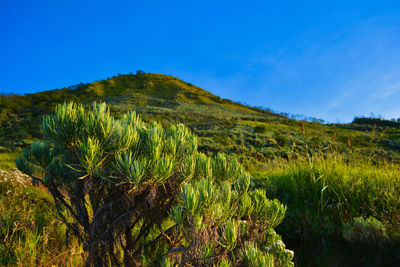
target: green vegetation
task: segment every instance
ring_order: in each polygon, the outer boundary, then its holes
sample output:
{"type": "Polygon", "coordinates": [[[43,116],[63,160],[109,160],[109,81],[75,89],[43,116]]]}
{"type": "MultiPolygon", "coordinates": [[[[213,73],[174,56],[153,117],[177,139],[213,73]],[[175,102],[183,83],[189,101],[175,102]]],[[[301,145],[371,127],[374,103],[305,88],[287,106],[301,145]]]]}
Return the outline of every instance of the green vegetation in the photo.
{"type": "MultiPolygon", "coordinates": [[[[243,227],[233,223],[241,211],[234,203],[238,186],[231,187],[231,201],[223,201],[219,196],[214,203],[206,203],[203,190],[223,197],[229,193],[222,183],[214,180],[208,184],[193,177],[188,187],[183,186],[185,194],[172,194],[172,198],[176,200],[167,213],[162,215],[161,228],[167,230],[173,225],[183,223],[186,235],[192,240],[201,240],[199,228],[205,233],[218,231],[218,237],[197,250],[205,258],[221,251],[230,251],[235,244],[240,243],[240,251],[234,251],[235,259],[254,266],[268,266],[279,258],[291,257],[280,240],[284,240],[287,247],[295,252],[294,262],[301,266],[397,266],[400,262],[400,177],[400,122],[378,118],[357,118],[350,124],[323,124],[316,122],[299,121],[261,109],[250,107],[217,97],[199,88],[171,76],[141,73],[134,75],[121,75],[102,81],[24,96],[0,96],[0,169],[13,169],[18,150],[27,147],[45,134],[41,129],[43,115],[53,113],[57,104],[69,99],[89,107],[94,100],[106,102],[116,121],[124,120],[124,113],[135,111],[149,128],[168,129],[178,123],[183,123],[197,136],[199,155],[216,163],[220,156],[228,161],[233,154],[251,175],[251,182],[247,194],[253,206],[281,207],[278,201],[267,200],[276,198],[287,207],[285,219],[281,213],[266,213],[262,219],[283,237],[270,230],[263,232],[265,239],[262,245],[250,242],[236,242],[235,227],[243,227]],[[224,205],[222,218],[212,229],[210,222],[219,218],[220,205],[224,205]],[[266,217],[282,221],[278,226],[266,217]],[[188,210],[197,210],[192,215],[188,210]],[[266,249],[273,254],[265,253],[266,249]]],[[[35,223],[46,210],[36,207],[36,202],[17,194],[12,199],[5,189],[0,192],[2,220],[0,238],[6,241],[0,253],[3,264],[24,265],[47,264],[79,266],[85,262],[80,254],[84,250],[70,231],[68,248],[64,243],[66,227],[54,222],[57,211],[55,204],[48,205],[48,218],[40,223],[35,223]],[[18,215],[21,208],[31,215],[26,219],[4,220],[18,215]],[[53,243],[44,243],[49,234],[53,243]],[[34,221],[34,227],[30,228],[28,221],[34,221]],[[6,209],[11,204],[16,210],[6,209]],[[21,231],[18,220],[23,220],[21,231]]],[[[102,153],[119,165],[106,168],[120,174],[115,177],[132,177],[131,186],[137,186],[148,178],[137,179],[143,162],[135,160],[136,155],[122,154],[117,157],[102,153]]],[[[170,266],[183,258],[171,252],[167,258],[161,256],[170,246],[166,238],[159,237],[165,242],[155,248],[157,259],[145,256],[139,261],[149,265],[155,260],[163,266],[170,266]]],[[[108,163],[88,156],[85,169],[71,158],[70,166],[80,171],[81,184],[87,180],[86,174],[104,168],[108,163]],[[91,164],[89,159],[101,165],[91,164]]],[[[140,241],[141,246],[163,234],[154,225],[140,241]]],[[[36,192],[33,198],[49,198],[49,194],[44,188],[27,186],[20,189],[36,192]]],[[[222,266],[231,266],[233,258],[230,253],[223,253],[214,259],[222,266]]],[[[173,152],[160,163],[158,171],[167,170],[171,159],[177,157],[173,152]]],[[[100,137],[96,134],[90,147],[85,141],[80,146],[80,153],[87,153],[100,137]]],[[[140,232],[143,222],[132,229],[132,233],[140,232]]],[[[156,192],[161,194],[164,182],[168,184],[167,178],[158,187],[156,192]]],[[[35,176],[41,176],[44,172],[39,168],[34,170],[35,176]]],[[[186,247],[191,243],[184,240],[176,246],[186,247]]],[[[46,147],[33,143],[39,152],[46,147]]],[[[178,237],[182,230],[175,230],[172,236],[178,237]]],[[[158,169],[153,166],[147,168],[156,173],[158,169]]],[[[89,207],[87,211],[90,217],[94,209],[89,207]]],[[[7,183],[3,188],[13,187],[7,183]]],[[[211,263],[206,258],[203,263],[211,263]]]]}
{"type": "Polygon", "coordinates": [[[27,266],[78,266],[82,265],[82,260],[81,256],[82,248],[78,245],[77,240],[70,240],[68,246],[65,245],[65,226],[61,225],[58,219],[53,199],[43,188],[37,187],[32,187],[29,182],[29,178],[18,172],[9,173],[2,171],[0,174],[0,209],[1,213],[0,224],[0,265],[27,266]]]}
{"type": "Polygon", "coordinates": [[[192,265],[203,266],[229,262],[234,266],[246,262],[253,266],[264,264],[268,266],[292,266],[293,251],[287,250],[274,229],[283,219],[287,208],[278,201],[267,199],[264,190],[249,191],[250,177],[235,157],[228,157],[220,153],[212,158],[197,152],[197,138],[182,124],[163,129],[157,123],[149,124],[143,123],[134,112],[127,113],[119,120],[113,119],[105,104],[93,104],[92,110],[86,110],[83,105],[69,104],[58,105],[54,114],[43,117],[44,140],[33,143],[16,162],[19,169],[32,176],[39,172],[43,177],[33,178],[45,185],[54,198],[59,217],[84,248],[87,266],[129,266],[147,264],[154,265],[158,262],[173,262],[182,266],[192,265]]]}
{"type": "Polygon", "coordinates": [[[275,162],[256,174],[253,184],[254,188],[265,188],[269,197],[276,198],[288,205],[288,211],[284,223],[277,229],[295,252],[298,262],[303,264],[320,265],[327,262],[331,265],[356,264],[368,264],[372,262],[379,266],[397,263],[400,259],[395,252],[400,246],[400,200],[399,196],[400,188],[400,168],[397,164],[385,163],[374,165],[357,157],[349,159],[340,155],[331,154],[330,157],[314,156],[310,158],[301,158],[291,162],[275,162]],[[366,218],[369,223],[373,221],[379,231],[379,238],[366,227],[366,233],[362,233],[356,223],[366,218]],[[384,240],[385,248],[379,246],[377,240],[384,240]],[[354,243],[358,239],[364,241],[354,243]],[[332,258],[331,263],[326,257],[332,258]],[[370,254],[364,253],[371,250],[370,254]]]}
{"type": "Polygon", "coordinates": [[[24,148],[42,135],[40,128],[42,115],[53,112],[56,105],[68,100],[80,103],[88,103],[101,100],[109,105],[114,116],[119,117],[129,111],[136,111],[146,122],[157,121],[165,127],[174,124],[183,123],[199,137],[199,151],[206,153],[214,153],[221,152],[229,154],[233,153],[243,158],[252,159],[290,158],[297,154],[292,152],[304,150],[301,126],[308,134],[309,145],[317,150],[333,142],[340,151],[348,151],[348,140],[356,151],[368,156],[373,143],[376,156],[392,161],[399,161],[400,141],[400,123],[394,122],[387,123],[380,119],[370,119],[356,120],[350,124],[337,124],[327,125],[316,122],[298,121],[258,108],[250,107],[217,97],[202,89],[171,76],[138,72],[138,74],[120,75],[106,80],[23,96],[13,95],[0,97],[0,151],[13,151],[17,148],[24,148]],[[385,129],[385,135],[380,135],[385,129]]]}
{"type": "Polygon", "coordinates": [[[349,241],[353,243],[361,243],[359,244],[368,243],[373,243],[379,245],[384,245],[387,241],[388,237],[386,233],[386,229],[380,221],[371,216],[366,219],[362,217],[356,217],[352,223],[346,224],[343,234],[344,238],[349,241]]]}
{"type": "Polygon", "coordinates": [[[16,167],[15,164],[15,160],[19,154],[19,152],[2,152],[4,153],[0,153],[0,170],[10,170],[16,167]]]}
{"type": "MultiPolygon", "coordinates": [[[[358,216],[377,216],[380,220],[387,221],[400,215],[400,205],[398,192],[400,192],[400,166],[386,163],[375,166],[361,160],[351,160],[338,156],[328,158],[314,157],[310,160],[302,159],[287,163],[278,163],[268,166],[266,171],[256,174],[260,177],[254,181],[257,187],[265,188],[269,194],[277,197],[300,212],[293,219],[297,220],[297,216],[304,216],[316,221],[320,221],[319,216],[329,217],[329,222],[335,222],[339,224],[358,216]]],[[[317,233],[323,230],[329,233],[328,229],[315,229],[317,233]]],[[[399,231],[398,226],[392,221],[394,229],[399,231]]],[[[322,227],[329,227],[327,224],[322,227]]]]}

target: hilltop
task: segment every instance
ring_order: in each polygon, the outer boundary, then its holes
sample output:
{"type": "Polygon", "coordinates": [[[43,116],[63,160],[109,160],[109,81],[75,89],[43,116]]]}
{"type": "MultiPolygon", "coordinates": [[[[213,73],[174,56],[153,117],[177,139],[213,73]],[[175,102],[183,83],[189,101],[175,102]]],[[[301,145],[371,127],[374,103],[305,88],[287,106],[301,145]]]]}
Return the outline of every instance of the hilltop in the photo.
{"type": "Polygon", "coordinates": [[[203,89],[172,76],[139,72],[135,74],[119,75],[104,80],[26,95],[14,95],[0,96],[0,151],[10,151],[22,148],[40,136],[41,117],[45,114],[52,112],[57,104],[67,101],[83,102],[88,104],[94,101],[106,102],[111,108],[112,113],[117,117],[129,110],[136,110],[145,121],[156,120],[165,126],[175,123],[184,123],[198,135],[200,140],[200,149],[206,152],[223,152],[240,154],[245,158],[262,160],[277,157],[290,158],[306,147],[317,150],[328,147],[341,151],[356,150],[365,155],[375,154],[390,160],[397,161],[399,157],[400,139],[399,122],[383,123],[366,118],[356,120],[350,124],[323,124],[316,122],[298,121],[263,109],[252,107],[221,98],[203,89]],[[384,136],[380,134],[385,130],[384,136]]]}

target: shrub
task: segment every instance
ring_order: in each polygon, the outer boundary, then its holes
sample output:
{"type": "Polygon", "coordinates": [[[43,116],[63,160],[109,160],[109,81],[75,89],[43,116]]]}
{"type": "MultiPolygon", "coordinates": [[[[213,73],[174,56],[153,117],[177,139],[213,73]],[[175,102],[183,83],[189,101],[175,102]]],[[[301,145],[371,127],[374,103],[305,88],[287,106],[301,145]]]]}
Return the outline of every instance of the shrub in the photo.
{"type": "Polygon", "coordinates": [[[376,245],[383,245],[388,239],[385,228],[380,221],[371,216],[366,219],[362,217],[358,217],[354,218],[354,221],[350,224],[346,224],[343,231],[343,235],[345,239],[353,243],[362,243],[376,245]]]}
{"type": "Polygon", "coordinates": [[[254,132],[257,133],[261,133],[261,134],[266,132],[267,130],[267,128],[266,127],[262,125],[257,125],[259,126],[254,127],[254,132]]]}
{"type": "Polygon", "coordinates": [[[128,113],[118,120],[113,118],[105,104],[94,104],[91,110],[73,103],[66,103],[57,107],[54,114],[43,117],[43,140],[35,142],[16,161],[18,168],[46,186],[53,197],[61,219],[67,227],[68,231],[78,238],[87,254],[86,266],[123,265],[129,266],[159,262],[164,266],[189,263],[197,266],[217,264],[224,266],[243,263],[252,247],[256,252],[256,262],[272,262],[282,265],[290,265],[294,253],[285,249],[281,240],[275,249],[268,249],[273,228],[283,220],[286,207],[276,200],[267,199],[264,191],[249,192],[250,178],[236,158],[219,154],[209,157],[197,151],[197,139],[184,125],[174,125],[164,130],[158,123],[148,124],[141,121],[133,111],[128,113]],[[42,173],[42,177],[33,176],[42,173]]]}

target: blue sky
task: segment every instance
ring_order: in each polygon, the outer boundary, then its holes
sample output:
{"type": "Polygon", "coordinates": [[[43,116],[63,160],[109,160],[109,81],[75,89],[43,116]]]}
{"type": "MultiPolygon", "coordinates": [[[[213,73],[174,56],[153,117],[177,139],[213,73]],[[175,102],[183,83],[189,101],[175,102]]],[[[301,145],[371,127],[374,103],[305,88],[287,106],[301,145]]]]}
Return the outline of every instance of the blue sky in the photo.
{"type": "Polygon", "coordinates": [[[89,82],[106,78],[116,74],[134,72],[139,69],[148,72],[173,75],[203,88],[219,96],[252,105],[268,107],[274,110],[317,117],[332,122],[348,122],[358,115],[378,114],[388,118],[400,118],[400,1],[217,1],[120,1],[58,0],[40,1],[0,0],[0,92],[21,94],[64,87],[82,82],[89,82]]]}

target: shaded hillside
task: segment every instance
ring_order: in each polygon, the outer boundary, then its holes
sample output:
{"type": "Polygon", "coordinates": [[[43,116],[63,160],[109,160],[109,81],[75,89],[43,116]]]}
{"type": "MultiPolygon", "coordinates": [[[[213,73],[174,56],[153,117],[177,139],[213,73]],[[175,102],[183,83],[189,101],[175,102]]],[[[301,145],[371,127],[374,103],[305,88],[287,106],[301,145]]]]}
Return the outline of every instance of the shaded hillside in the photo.
{"type": "Polygon", "coordinates": [[[149,121],[155,119],[165,126],[174,123],[184,123],[194,131],[200,138],[200,149],[207,152],[223,151],[229,153],[236,153],[249,158],[256,158],[260,160],[276,157],[292,158],[298,150],[313,149],[318,150],[329,147],[340,151],[357,150],[366,155],[373,153],[392,160],[397,160],[400,147],[400,129],[391,127],[383,136],[379,136],[383,130],[382,126],[375,129],[370,125],[357,122],[352,124],[328,125],[312,122],[297,121],[268,111],[236,103],[216,96],[200,88],[174,77],[165,75],[145,73],[138,71],[137,74],[119,75],[105,80],[22,96],[18,95],[0,96],[0,150],[13,150],[24,146],[40,135],[40,124],[42,115],[51,112],[57,104],[69,100],[86,103],[94,101],[104,101],[110,105],[113,113],[117,116],[129,110],[136,110],[144,119],[149,121]]]}

